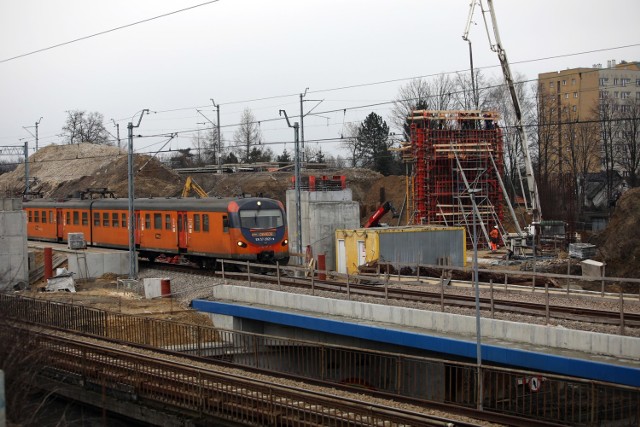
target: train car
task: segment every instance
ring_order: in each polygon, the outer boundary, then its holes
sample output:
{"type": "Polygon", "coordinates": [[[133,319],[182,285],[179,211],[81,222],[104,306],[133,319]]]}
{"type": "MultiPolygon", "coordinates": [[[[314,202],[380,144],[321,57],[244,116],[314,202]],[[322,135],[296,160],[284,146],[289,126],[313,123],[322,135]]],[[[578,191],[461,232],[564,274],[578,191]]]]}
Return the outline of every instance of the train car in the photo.
{"type": "MultiPolygon", "coordinates": [[[[280,262],[287,263],[289,259],[288,235],[283,205],[278,201],[266,198],[207,198],[203,199],[181,198],[151,198],[134,200],[134,231],[135,245],[141,256],[153,260],[161,255],[180,255],[207,268],[214,267],[217,259],[247,260],[268,263],[280,262]]],[[[27,201],[24,205],[28,220],[27,229],[29,239],[59,242],[66,242],[69,233],[83,232],[88,245],[93,246],[125,249],[129,248],[128,213],[128,199],[93,199],[95,200],[27,201]]]]}

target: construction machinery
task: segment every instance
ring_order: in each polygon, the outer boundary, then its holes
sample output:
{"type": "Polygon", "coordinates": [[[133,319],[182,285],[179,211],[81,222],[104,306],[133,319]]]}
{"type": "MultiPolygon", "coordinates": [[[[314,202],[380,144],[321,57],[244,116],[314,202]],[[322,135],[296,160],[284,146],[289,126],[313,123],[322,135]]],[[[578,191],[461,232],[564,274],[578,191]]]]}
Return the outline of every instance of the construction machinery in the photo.
{"type": "Polygon", "coordinates": [[[362,228],[368,228],[375,227],[379,226],[379,222],[382,217],[390,211],[392,212],[394,218],[397,218],[399,215],[396,210],[389,201],[384,202],[372,215],[367,222],[362,228]]]}
{"type": "Polygon", "coordinates": [[[192,191],[195,192],[197,198],[205,198],[209,197],[206,191],[200,187],[189,175],[185,182],[182,192],[181,197],[189,197],[192,191]]]}
{"type": "Polygon", "coordinates": [[[525,197],[525,209],[531,216],[531,224],[522,231],[517,220],[514,215],[514,224],[516,228],[516,233],[509,233],[503,237],[512,251],[527,246],[526,238],[534,236],[542,220],[539,194],[533,171],[527,136],[522,123],[522,111],[507,57],[506,52],[501,43],[496,16],[492,0],[471,0],[470,11],[463,39],[468,41],[468,34],[475,6],[479,4],[491,48],[498,56],[506,83],[512,100],[516,119],[515,125],[520,141],[520,148],[524,164],[529,202],[527,205],[527,197],[525,197]],[[489,12],[493,34],[493,40],[490,31],[486,16],[489,12]]]}

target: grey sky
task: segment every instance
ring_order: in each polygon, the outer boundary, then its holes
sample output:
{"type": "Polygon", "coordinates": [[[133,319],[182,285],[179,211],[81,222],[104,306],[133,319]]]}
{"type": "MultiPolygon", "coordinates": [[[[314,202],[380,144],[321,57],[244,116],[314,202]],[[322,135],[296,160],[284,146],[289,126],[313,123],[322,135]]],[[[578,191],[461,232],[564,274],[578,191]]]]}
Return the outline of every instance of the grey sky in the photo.
{"type": "MultiPolygon", "coordinates": [[[[144,107],[159,112],[145,117],[136,134],[151,135],[178,131],[179,137],[170,143],[172,149],[190,146],[193,133],[205,119],[195,111],[199,107],[210,119],[216,120],[210,97],[220,104],[223,137],[229,142],[245,106],[251,108],[260,123],[266,142],[291,141],[293,134],[284,121],[271,121],[285,108],[293,122],[299,119],[299,94],[309,87],[308,100],[325,99],[315,111],[335,110],[390,101],[408,80],[337,90],[332,89],[468,69],[468,47],[461,37],[467,17],[469,0],[222,0],[211,4],[43,52],[0,63],[0,145],[20,145],[20,138],[34,139],[21,127],[32,126],[40,117],[40,146],[59,142],[67,110],[78,109],[103,113],[108,130],[115,134],[111,119],[120,123],[121,137],[126,137],[126,123],[144,107]]],[[[591,0],[494,0],[501,36],[511,63],[640,43],[638,24],[640,4],[637,0],[614,0],[607,2],[591,0]]],[[[91,0],[0,0],[0,62],[5,59],[201,3],[206,0],[103,1],[91,0]]],[[[512,65],[514,71],[535,79],[537,73],[602,63],[610,59],[640,60],[640,46],[512,65]]],[[[305,136],[307,140],[339,137],[345,122],[359,121],[374,110],[388,121],[388,105],[305,117],[305,136]]],[[[484,71],[489,75],[500,75],[496,54],[490,50],[478,10],[471,33],[476,67],[493,67],[484,71]]],[[[162,138],[135,140],[135,149],[144,153],[159,149],[162,138]]],[[[346,156],[336,141],[322,143],[323,151],[346,156]]],[[[274,152],[281,153],[283,145],[272,145],[274,152]]],[[[305,101],[305,110],[316,104],[305,101]]]]}

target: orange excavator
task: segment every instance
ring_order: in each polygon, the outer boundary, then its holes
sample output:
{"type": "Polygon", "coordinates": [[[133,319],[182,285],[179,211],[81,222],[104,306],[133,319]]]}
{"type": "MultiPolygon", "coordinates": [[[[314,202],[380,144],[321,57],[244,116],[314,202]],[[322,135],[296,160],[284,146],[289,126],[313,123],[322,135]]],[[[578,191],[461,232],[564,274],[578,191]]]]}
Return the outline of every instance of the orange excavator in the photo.
{"type": "Polygon", "coordinates": [[[379,222],[382,217],[387,213],[391,211],[393,215],[393,218],[398,218],[399,214],[389,201],[387,201],[379,207],[372,215],[367,222],[362,228],[368,228],[375,227],[379,226],[379,222]]]}

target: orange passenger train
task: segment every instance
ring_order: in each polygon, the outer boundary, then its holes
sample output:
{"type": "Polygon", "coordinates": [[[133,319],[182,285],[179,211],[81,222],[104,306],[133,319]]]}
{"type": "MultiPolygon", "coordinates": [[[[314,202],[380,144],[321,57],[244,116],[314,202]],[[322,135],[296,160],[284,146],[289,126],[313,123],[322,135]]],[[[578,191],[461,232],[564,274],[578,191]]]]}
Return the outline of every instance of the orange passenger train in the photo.
{"type": "MultiPolygon", "coordinates": [[[[266,263],[288,263],[289,258],[288,235],[284,208],[281,202],[267,198],[248,197],[244,198],[151,198],[135,199],[134,206],[135,230],[135,245],[140,255],[153,261],[160,255],[174,256],[180,255],[205,268],[214,268],[217,259],[245,260],[266,263]]],[[[88,246],[123,249],[129,249],[128,214],[128,199],[95,199],[37,200],[27,201],[23,205],[27,215],[28,239],[58,242],[66,242],[68,233],[83,233],[88,246]]]]}

